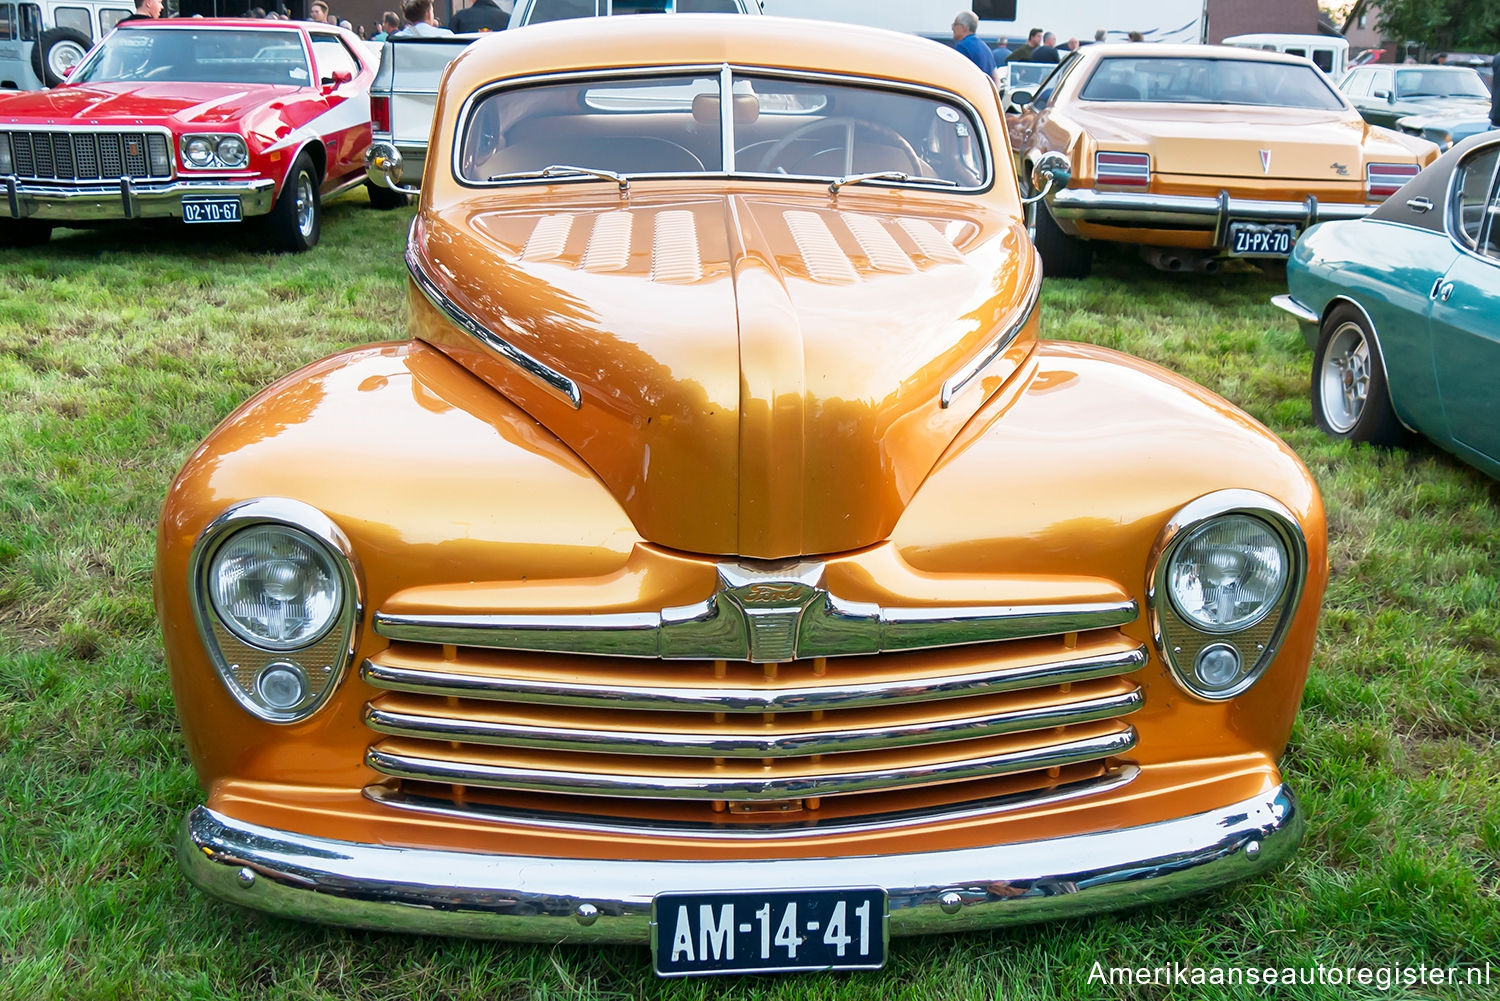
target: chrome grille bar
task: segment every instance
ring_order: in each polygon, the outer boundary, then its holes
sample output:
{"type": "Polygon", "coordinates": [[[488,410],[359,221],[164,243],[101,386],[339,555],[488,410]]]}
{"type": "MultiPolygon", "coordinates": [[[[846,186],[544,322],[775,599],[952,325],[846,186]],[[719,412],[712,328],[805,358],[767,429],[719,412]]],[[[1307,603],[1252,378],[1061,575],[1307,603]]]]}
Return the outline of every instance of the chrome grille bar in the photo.
{"type": "Polygon", "coordinates": [[[1136,779],[1140,768],[1127,762],[1094,778],[1062,783],[1042,790],[1021,792],[966,801],[953,806],[872,813],[857,818],[820,816],[816,811],[800,814],[792,823],[783,818],[769,823],[741,822],[732,825],[658,819],[644,820],[508,807],[470,801],[462,803],[376,784],[365,787],[365,797],[383,806],[468,820],[516,824],[554,830],[617,837],[671,837],[695,839],[773,840],[852,835],[955,822],[1012,810],[1035,808],[1114,790],[1136,779]]]}
{"type": "Polygon", "coordinates": [[[593,683],[428,669],[381,661],[380,653],[364,662],[360,676],[372,686],[397,691],[446,696],[621,709],[649,709],[673,711],[760,712],[805,711],[918,702],[1009,691],[1126,674],[1144,667],[1148,657],[1143,646],[1119,652],[1086,655],[1021,666],[1010,665],[953,675],[807,685],[766,685],[762,687],[633,685],[626,683],[593,683]]]}
{"type": "Polygon", "coordinates": [[[0,130],[0,137],[5,137],[10,144],[14,174],[18,179],[67,183],[113,181],[126,177],[135,180],[169,179],[172,175],[169,159],[170,134],[164,130],[126,132],[107,128],[79,126],[65,130],[47,130],[20,128],[0,130]],[[152,169],[152,153],[165,165],[165,169],[152,169]]]}
{"type": "Polygon", "coordinates": [[[1124,716],[1141,708],[1144,698],[1138,690],[1074,702],[1018,710],[959,715],[954,718],[874,727],[843,727],[778,733],[728,732],[722,733],[595,729],[455,718],[459,710],[442,707],[455,716],[432,716],[367,706],[365,724],[375,731],[392,735],[467,742],[486,745],[619,753],[754,758],[785,757],[923,745],[993,736],[1124,716]]]}
{"type": "Polygon", "coordinates": [[[970,756],[959,760],[871,768],[804,772],[779,776],[696,772],[639,774],[579,771],[431,758],[412,750],[387,748],[384,743],[369,748],[365,762],[376,771],[399,778],[489,788],[614,797],[689,800],[761,801],[819,797],[922,786],[1070,765],[1125,754],[1137,744],[1137,734],[1132,726],[1116,732],[1065,740],[1042,746],[970,756]]]}

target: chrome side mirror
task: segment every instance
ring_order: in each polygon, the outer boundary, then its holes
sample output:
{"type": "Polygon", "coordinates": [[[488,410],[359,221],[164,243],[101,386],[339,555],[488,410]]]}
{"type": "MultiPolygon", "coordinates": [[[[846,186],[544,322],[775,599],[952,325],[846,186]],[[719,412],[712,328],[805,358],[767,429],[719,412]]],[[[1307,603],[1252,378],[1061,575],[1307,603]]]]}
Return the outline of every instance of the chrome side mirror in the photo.
{"type": "Polygon", "coordinates": [[[1057,151],[1049,151],[1041,156],[1033,168],[1031,175],[1031,186],[1037,193],[1022,200],[1022,204],[1027,205],[1037,202],[1049,195],[1054,188],[1061,189],[1066,187],[1071,179],[1071,165],[1067,155],[1057,151]]]}
{"type": "Polygon", "coordinates": [[[376,185],[406,194],[417,194],[419,189],[412,187],[404,187],[400,184],[403,174],[403,161],[401,155],[392,142],[376,141],[371,144],[366,154],[366,170],[367,178],[376,185]]]}
{"type": "Polygon", "coordinates": [[[1018,111],[1031,104],[1034,99],[1034,92],[1024,89],[1018,89],[1007,94],[1007,100],[1010,106],[1018,111]]]}

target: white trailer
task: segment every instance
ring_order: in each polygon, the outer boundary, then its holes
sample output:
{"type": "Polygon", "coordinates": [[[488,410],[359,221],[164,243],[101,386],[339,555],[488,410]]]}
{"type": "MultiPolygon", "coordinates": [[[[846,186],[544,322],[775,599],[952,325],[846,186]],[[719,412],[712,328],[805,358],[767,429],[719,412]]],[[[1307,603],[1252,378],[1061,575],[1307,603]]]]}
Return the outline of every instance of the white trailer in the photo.
{"type": "Polygon", "coordinates": [[[1134,0],[973,0],[972,4],[961,0],[764,0],[765,14],[856,23],[926,35],[948,36],[954,13],[968,5],[981,17],[979,35],[986,40],[1024,38],[1033,26],[1056,34],[1060,43],[1074,37],[1084,42],[1093,41],[1096,31],[1104,29],[1108,41],[1125,41],[1131,31],[1139,31],[1146,41],[1198,43],[1205,40],[1207,27],[1205,0],[1160,0],[1147,4],[1134,0]]]}

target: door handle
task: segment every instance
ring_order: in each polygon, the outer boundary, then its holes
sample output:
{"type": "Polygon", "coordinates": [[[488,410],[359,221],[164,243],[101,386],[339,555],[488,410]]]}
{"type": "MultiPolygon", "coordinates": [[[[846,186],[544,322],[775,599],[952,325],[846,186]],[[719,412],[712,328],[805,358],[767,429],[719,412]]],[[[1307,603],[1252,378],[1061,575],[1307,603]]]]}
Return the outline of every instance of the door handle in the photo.
{"type": "Polygon", "coordinates": [[[1450,282],[1443,282],[1439,288],[1437,294],[1437,298],[1443,302],[1447,302],[1452,295],[1455,289],[1454,283],[1450,282]]]}
{"type": "Polygon", "coordinates": [[[1415,212],[1425,213],[1431,210],[1434,206],[1430,199],[1423,197],[1415,197],[1407,200],[1406,205],[1415,212]]]}

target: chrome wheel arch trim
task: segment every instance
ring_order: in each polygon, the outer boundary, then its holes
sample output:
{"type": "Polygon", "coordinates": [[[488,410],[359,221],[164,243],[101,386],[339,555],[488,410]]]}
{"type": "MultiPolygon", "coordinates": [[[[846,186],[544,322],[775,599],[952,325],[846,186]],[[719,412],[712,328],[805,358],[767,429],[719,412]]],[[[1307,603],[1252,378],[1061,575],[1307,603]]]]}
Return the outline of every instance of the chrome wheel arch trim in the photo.
{"type": "Polygon", "coordinates": [[[210,896],[281,916],[363,928],[535,941],[648,943],[652,898],[658,893],[745,887],[792,889],[828,886],[830,870],[851,883],[883,887],[888,893],[892,935],[952,932],[1088,914],[1193,894],[1273,868],[1290,856],[1306,827],[1302,809],[1287,785],[1274,785],[1250,799],[1157,823],[1021,843],[892,855],[697,861],[546,858],[344,842],[249,824],[203,806],[192,809],[179,828],[176,853],[190,880],[210,896]],[[576,917],[585,904],[598,919],[585,926],[576,917]],[[961,905],[947,914],[939,901],[951,893],[961,905]]]}
{"type": "Polygon", "coordinates": [[[975,357],[966,363],[943,384],[940,397],[940,407],[946,409],[961,392],[1004,352],[1007,347],[1015,340],[1031,321],[1038,309],[1042,281],[1039,264],[1035,270],[1037,275],[1036,279],[1029,289],[1018,319],[1007,328],[975,357]]]}

